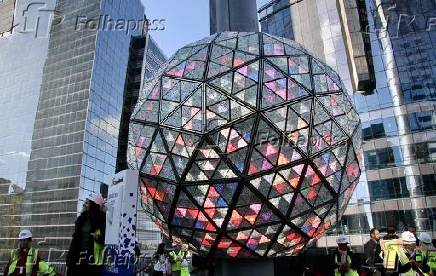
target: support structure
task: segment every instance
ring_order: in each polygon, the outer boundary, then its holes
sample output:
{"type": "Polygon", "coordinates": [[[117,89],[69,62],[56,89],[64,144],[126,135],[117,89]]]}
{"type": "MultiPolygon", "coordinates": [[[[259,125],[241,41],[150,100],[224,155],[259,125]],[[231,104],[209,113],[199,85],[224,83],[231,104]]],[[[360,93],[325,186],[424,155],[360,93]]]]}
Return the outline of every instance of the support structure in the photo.
{"type": "Polygon", "coordinates": [[[247,32],[258,32],[259,28],[257,14],[257,7],[256,0],[210,0],[210,30],[211,34],[228,31],[247,32]]]}

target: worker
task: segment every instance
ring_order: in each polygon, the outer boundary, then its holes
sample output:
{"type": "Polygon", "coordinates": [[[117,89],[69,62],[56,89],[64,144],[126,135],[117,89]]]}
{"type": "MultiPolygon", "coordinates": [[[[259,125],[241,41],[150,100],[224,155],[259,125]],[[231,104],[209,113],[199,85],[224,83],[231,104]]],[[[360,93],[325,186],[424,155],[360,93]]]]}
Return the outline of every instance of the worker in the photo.
{"type": "Polygon", "coordinates": [[[416,239],[415,234],[409,231],[406,231],[401,234],[401,238],[403,245],[397,249],[398,267],[398,271],[400,276],[412,276],[419,275],[423,276],[428,275],[424,270],[420,268],[419,264],[416,260],[416,239]]]}
{"type": "Polygon", "coordinates": [[[421,233],[419,236],[420,244],[418,248],[416,250],[416,261],[419,262],[420,266],[424,272],[428,272],[429,274],[431,270],[434,276],[436,273],[436,250],[433,245],[431,236],[427,233],[421,233]]]}
{"type": "Polygon", "coordinates": [[[415,237],[416,241],[416,246],[419,246],[419,239],[417,235],[417,234],[416,230],[417,231],[415,226],[411,225],[407,227],[407,231],[411,232],[415,237]]]}
{"type": "Polygon", "coordinates": [[[169,253],[171,266],[171,275],[174,276],[189,276],[189,270],[185,268],[188,265],[185,265],[187,261],[187,256],[186,252],[182,249],[182,247],[180,243],[173,243],[173,250],[169,253]]]}
{"type": "Polygon", "coordinates": [[[84,203],[82,212],[75,222],[75,227],[69,250],[66,257],[67,276],[88,275],[100,275],[103,269],[104,247],[106,223],[106,214],[102,211],[102,207],[104,204],[104,199],[101,194],[97,194],[91,193],[84,203]]]}
{"type": "Polygon", "coordinates": [[[389,225],[387,228],[386,232],[388,233],[382,238],[382,239],[386,241],[387,240],[392,240],[399,239],[399,237],[400,236],[396,235],[396,229],[394,225],[389,225]]]}
{"type": "Polygon", "coordinates": [[[187,244],[183,244],[182,249],[182,250],[184,253],[184,258],[181,263],[181,276],[190,276],[190,264],[189,259],[191,259],[191,255],[187,244]]]}
{"type": "Polygon", "coordinates": [[[349,245],[348,239],[344,236],[339,236],[336,240],[338,246],[335,255],[335,276],[357,276],[359,275],[357,271],[353,266],[353,253],[349,245]]]}
{"type": "Polygon", "coordinates": [[[366,273],[366,275],[381,275],[383,266],[383,259],[380,257],[381,253],[380,238],[381,238],[379,230],[376,228],[372,228],[370,231],[370,239],[364,246],[364,265],[362,268],[366,273]]]}
{"type": "Polygon", "coordinates": [[[53,276],[57,275],[53,268],[45,262],[41,260],[37,249],[32,248],[32,235],[31,231],[27,230],[23,230],[18,234],[19,245],[19,249],[13,249],[11,252],[10,258],[3,275],[6,276],[33,276],[42,275],[53,276]]]}

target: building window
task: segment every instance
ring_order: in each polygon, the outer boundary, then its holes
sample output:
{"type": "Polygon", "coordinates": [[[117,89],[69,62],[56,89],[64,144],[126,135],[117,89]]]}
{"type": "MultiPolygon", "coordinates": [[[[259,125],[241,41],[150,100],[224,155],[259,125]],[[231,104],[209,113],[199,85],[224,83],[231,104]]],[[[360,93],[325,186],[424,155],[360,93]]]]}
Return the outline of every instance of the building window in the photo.
{"type": "Polygon", "coordinates": [[[358,93],[354,94],[354,102],[359,113],[362,113],[372,111],[383,108],[391,107],[393,105],[392,101],[392,97],[388,88],[384,88],[382,89],[374,90],[374,93],[370,93],[366,94],[362,93],[358,93]]]}
{"type": "Polygon", "coordinates": [[[426,142],[422,143],[419,143],[412,145],[412,151],[414,155],[416,164],[417,163],[427,163],[436,161],[436,142],[426,142]]]}
{"type": "Polygon", "coordinates": [[[387,137],[396,136],[399,134],[398,131],[398,126],[395,117],[389,117],[383,119],[383,123],[386,133],[387,137]]]}
{"type": "Polygon", "coordinates": [[[436,186],[434,185],[436,182],[436,174],[429,174],[431,175],[413,176],[401,177],[397,178],[371,181],[368,181],[368,185],[370,196],[370,201],[385,200],[402,198],[406,198],[410,197],[409,184],[417,182],[417,188],[422,191],[424,196],[432,196],[436,195],[436,186]]]}
{"type": "Polygon", "coordinates": [[[369,170],[383,169],[386,168],[400,166],[403,162],[403,160],[400,147],[393,147],[380,149],[369,151],[364,152],[365,166],[368,171],[369,170]]]}
{"type": "Polygon", "coordinates": [[[376,138],[386,137],[386,135],[382,119],[377,119],[377,120],[370,121],[367,126],[367,123],[363,123],[363,139],[365,140],[378,139],[376,138]]]}
{"type": "Polygon", "coordinates": [[[419,112],[408,114],[408,119],[411,132],[412,131],[419,131],[431,129],[436,129],[436,114],[432,111],[425,111],[423,112],[419,112]]]}
{"type": "Polygon", "coordinates": [[[422,175],[423,189],[426,196],[432,196],[436,195],[436,184],[435,186],[436,180],[436,175],[434,174],[430,174],[432,175],[422,175]]]}
{"type": "Polygon", "coordinates": [[[368,181],[368,184],[370,195],[371,202],[372,201],[387,199],[406,198],[410,196],[409,191],[407,187],[406,180],[403,176],[402,178],[386,179],[384,180],[368,181]]]}
{"type": "Polygon", "coordinates": [[[398,135],[398,128],[395,117],[389,117],[387,118],[378,119],[367,122],[362,123],[362,136],[364,141],[385,137],[390,137],[398,135]]]}
{"type": "Polygon", "coordinates": [[[357,214],[353,215],[346,215],[342,216],[341,221],[337,223],[337,225],[329,230],[328,234],[338,235],[337,234],[365,234],[369,232],[370,228],[369,229],[368,219],[366,215],[364,214],[357,214]]]}
{"type": "Polygon", "coordinates": [[[374,225],[375,227],[384,228],[390,225],[395,226],[397,230],[406,229],[407,226],[415,226],[414,217],[411,210],[394,210],[396,211],[373,212],[372,214],[374,225]]]}
{"type": "Polygon", "coordinates": [[[431,83],[429,83],[424,86],[420,84],[416,84],[412,86],[411,86],[407,84],[403,84],[403,88],[404,98],[406,103],[413,103],[423,101],[436,101],[436,92],[435,85],[431,83]]]}

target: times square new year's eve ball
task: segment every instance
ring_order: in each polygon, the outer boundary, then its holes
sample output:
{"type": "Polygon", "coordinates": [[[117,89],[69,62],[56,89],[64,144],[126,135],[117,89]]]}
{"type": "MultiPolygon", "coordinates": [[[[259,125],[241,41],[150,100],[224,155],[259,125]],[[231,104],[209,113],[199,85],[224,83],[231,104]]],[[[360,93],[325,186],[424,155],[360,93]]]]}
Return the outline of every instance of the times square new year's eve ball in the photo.
{"type": "Polygon", "coordinates": [[[241,257],[293,255],[301,251],[310,242],[322,236],[342,215],[360,176],[360,120],[337,73],[310,54],[296,42],[262,33],[223,32],[183,47],[163,67],[156,78],[148,80],[141,93],[130,123],[128,163],[130,167],[140,171],[140,186],[143,206],[166,235],[175,240],[182,240],[199,255],[241,257]]]}

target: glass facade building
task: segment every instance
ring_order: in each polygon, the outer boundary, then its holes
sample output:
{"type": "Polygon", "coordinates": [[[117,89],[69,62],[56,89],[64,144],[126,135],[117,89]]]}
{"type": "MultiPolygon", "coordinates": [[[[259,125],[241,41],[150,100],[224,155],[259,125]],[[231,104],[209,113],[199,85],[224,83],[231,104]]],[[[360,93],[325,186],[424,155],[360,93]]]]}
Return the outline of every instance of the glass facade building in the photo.
{"type": "Polygon", "coordinates": [[[210,29],[210,34],[228,31],[235,31],[254,32],[258,31],[257,12],[256,0],[240,0],[236,1],[228,0],[209,0],[210,29]]]}
{"type": "Polygon", "coordinates": [[[32,136],[36,116],[38,100],[43,77],[43,67],[47,57],[49,40],[48,33],[48,28],[51,12],[41,13],[38,9],[53,10],[55,6],[55,1],[46,1],[45,4],[30,5],[31,1],[2,1],[0,5],[0,11],[2,19],[2,33],[0,37],[0,133],[0,180],[1,184],[0,197],[0,247],[0,259],[4,261],[4,256],[8,256],[10,248],[15,247],[16,236],[20,230],[21,221],[23,217],[21,213],[21,208],[29,203],[23,201],[23,191],[26,186],[26,180],[28,168],[28,162],[31,154],[32,136]],[[39,18],[40,27],[36,29],[36,18],[39,18]],[[4,18],[4,15],[11,13],[16,16],[4,18]]]}
{"type": "MultiPolygon", "coordinates": [[[[137,236],[141,249],[145,250],[151,253],[155,252],[159,243],[162,242],[162,238],[161,230],[157,226],[151,219],[149,215],[142,209],[138,209],[137,224],[137,236]]],[[[150,34],[146,35],[145,53],[145,57],[143,61],[143,75],[147,81],[148,80],[156,76],[159,71],[161,67],[167,60],[167,58],[156,42],[150,34]]],[[[137,206],[141,206],[140,205],[139,201],[137,206]]]]}
{"type": "Polygon", "coordinates": [[[83,202],[91,192],[99,192],[102,185],[110,183],[116,164],[118,138],[131,36],[141,34],[144,23],[144,10],[140,1],[76,0],[39,1],[37,6],[31,1],[17,0],[15,4],[14,30],[0,39],[0,53],[2,62],[0,66],[1,86],[0,152],[0,177],[10,183],[7,194],[3,188],[1,197],[5,199],[0,216],[2,221],[0,231],[5,242],[0,251],[3,260],[9,252],[20,229],[27,228],[31,230],[43,256],[51,261],[63,261],[65,251],[69,245],[76,215],[81,211],[83,202]],[[19,212],[5,207],[13,200],[22,202],[19,212]],[[36,25],[29,25],[33,19],[36,25]]]}
{"type": "Polygon", "coordinates": [[[291,19],[291,15],[290,8],[291,2],[288,0],[274,0],[264,5],[259,9],[260,23],[262,32],[264,32],[290,39],[293,39],[294,37],[291,19]]]}
{"type": "MultiPolygon", "coordinates": [[[[146,82],[151,78],[155,76],[159,70],[161,65],[166,62],[166,57],[150,34],[132,37],[130,45],[130,53],[126,83],[126,88],[124,94],[123,110],[119,132],[117,161],[116,172],[128,169],[126,152],[127,153],[129,129],[129,121],[138,99],[139,94],[142,89],[144,81],[146,82]]],[[[141,249],[153,253],[162,239],[160,230],[142,209],[138,209],[137,220],[137,224],[136,232],[138,243],[141,249]]],[[[140,206],[140,198],[138,198],[138,206],[140,206]]]]}
{"type": "Polygon", "coordinates": [[[150,79],[156,76],[159,71],[160,67],[167,61],[167,58],[157,43],[150,34],[147,37],[146,44],[146,48],[144,64],[144,75],[145,79],[150,79]]]}
{"type": "MultiPolygon", "coordinates": [[[[410,226],[416,227],[418,232],[432,232],[434,238],[436,233],[436,204],[435,191],[436,187],[435,130],[435,116],[436,30],[432,20],[436,15],[435,1],[405,1],[371,0],[347,1],[354,4],[360,18],[360,23],[366,21],[365,25],[360,26],[367,36],[365,42],[370,43],[370,61],[375,77],[375,87],[358,92],[353,85],[353,74],[347,54],[350,50],[346,33],[347,29],[343,20],[344,14],[336,0],[304,0],[300,1],[288,1],[285,11],[290,17],[292,31],[284,31],[273,22],[283,19],[273,11],[280,1],[273,1],[259,10],[262,29],[275,35],[289,37],[289,33],[293,33],[292,39],[302,44],[338,72],[353,98],[362,121],[363,155],[365,170],[348,208],[337,227],[331,234],[345,233],[350,235],[352,244],[358,245],[364,243],[371,227],[385,227],[393,224],[399,232],[410,226]]],[[[322,246],[334,246],[334,238],[325,238],[318,243],[322,246]]]]}

